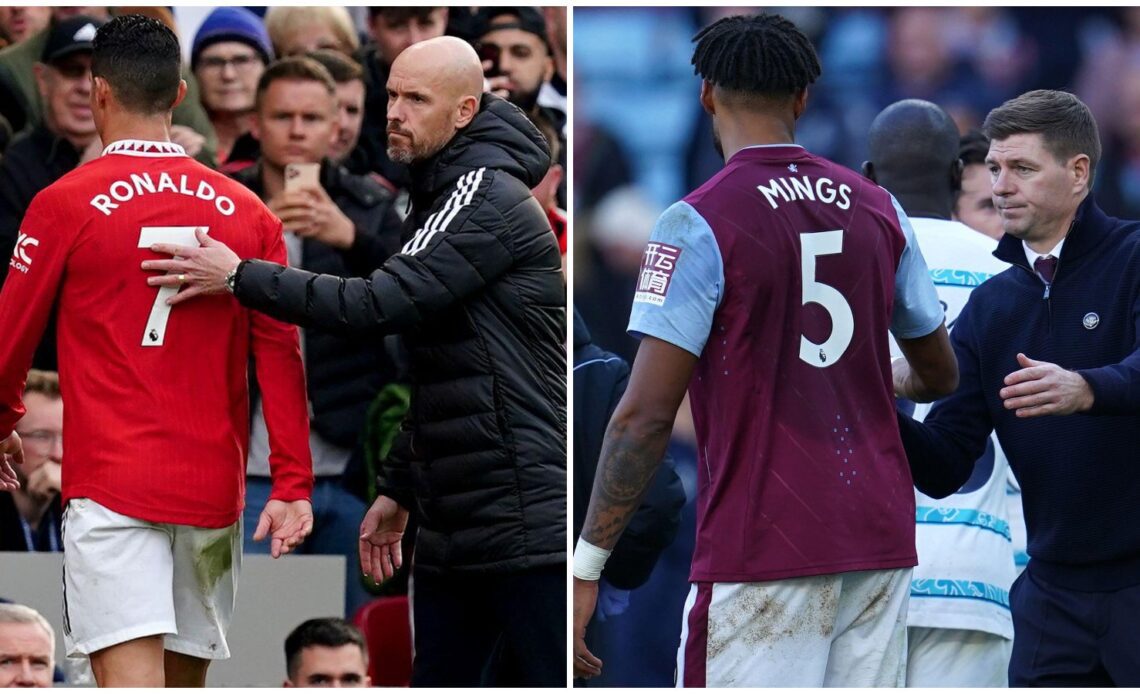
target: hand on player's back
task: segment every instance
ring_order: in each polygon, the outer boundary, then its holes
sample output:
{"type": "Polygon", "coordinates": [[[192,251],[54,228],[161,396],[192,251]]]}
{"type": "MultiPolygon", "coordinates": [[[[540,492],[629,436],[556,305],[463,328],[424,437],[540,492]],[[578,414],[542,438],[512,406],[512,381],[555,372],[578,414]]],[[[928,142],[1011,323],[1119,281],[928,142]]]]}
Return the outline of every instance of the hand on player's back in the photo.
{"type": "Polygon", "coordinates": [[[200,246],[194,247],[160,243],[150,246],[153,252],[175,256],[170,260],[150,260],[142,262],[142,269],[164,271],[168,274],[148,278],[147,283],[152,286],[176,286],[185,285],[184,289],[169,299],[168,304],[173,305],[202,294],[216,294],[226,291],[225,281],[226,275],[237,267],[241,260],[228,246],[210,237],[201,229],[197,229],[196,236],[200,246]]]}

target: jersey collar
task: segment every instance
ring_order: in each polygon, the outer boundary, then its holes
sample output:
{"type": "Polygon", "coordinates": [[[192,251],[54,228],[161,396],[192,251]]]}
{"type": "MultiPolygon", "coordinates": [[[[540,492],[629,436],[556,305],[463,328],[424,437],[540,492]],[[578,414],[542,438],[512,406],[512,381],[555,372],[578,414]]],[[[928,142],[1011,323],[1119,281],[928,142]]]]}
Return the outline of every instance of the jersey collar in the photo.
{"type": "Polygon", "coordinates": [[[128,139],[113,142],[105,147],[102,155],[113,154],[120,154],[132,156],[147,157],[187,156],[183,147],[175,143],[128,139]]]}

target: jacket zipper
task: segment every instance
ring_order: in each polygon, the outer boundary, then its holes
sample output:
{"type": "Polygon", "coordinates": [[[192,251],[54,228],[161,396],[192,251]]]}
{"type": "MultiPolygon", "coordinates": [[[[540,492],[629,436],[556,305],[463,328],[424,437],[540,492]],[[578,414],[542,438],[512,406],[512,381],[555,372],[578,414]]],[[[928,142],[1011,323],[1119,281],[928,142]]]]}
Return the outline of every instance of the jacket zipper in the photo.
{"type": "Polygon", "coordinates": [[[1045,282],[1032,268],[1027,265],[1015,264],[1015,266],[1019,267],[1044,284],[1044,291],[1042,297],[1046,305],[1047,313],[1048,329],[1051,334],[1052,327],[1051,292],[1051,284],[1045,282]]]}

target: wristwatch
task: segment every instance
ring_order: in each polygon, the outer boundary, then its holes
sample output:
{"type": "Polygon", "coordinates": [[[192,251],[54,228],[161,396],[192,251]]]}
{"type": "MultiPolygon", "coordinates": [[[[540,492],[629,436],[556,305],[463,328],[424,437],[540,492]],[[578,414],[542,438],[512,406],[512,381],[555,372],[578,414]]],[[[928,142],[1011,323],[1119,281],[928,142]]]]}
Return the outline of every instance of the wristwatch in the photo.
{"type": "Polygon", "coordinates": [[[240,262],[234,269],[228,272],[224,279],[225,288],[229,293],[234,294],[238,271],[240,268],[240,262]]]}

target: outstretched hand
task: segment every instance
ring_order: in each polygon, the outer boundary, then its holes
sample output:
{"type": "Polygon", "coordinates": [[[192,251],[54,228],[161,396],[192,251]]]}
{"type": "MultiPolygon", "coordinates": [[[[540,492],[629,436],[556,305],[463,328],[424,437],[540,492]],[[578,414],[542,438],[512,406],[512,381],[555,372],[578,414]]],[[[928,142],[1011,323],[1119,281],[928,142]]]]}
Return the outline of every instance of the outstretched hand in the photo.
{"type": "Polygon", "coordinates": [[[178,287],[184,285],[184,289],[168,299],[167,304],[174,305],[200,295],[217,294],[226,291],[225,280],[228,273],[236,269],[241,260],[229,247],[208,235],[202,228],[194,231],[200,247],[194,247],[163,243],[154,244],[149,249],[154,252],[174,256],[171,260],[147,260],[142,263],[142,270],[164,271],[168,274],[149,277],[147,281],[150,286],[165,287],[178,287]]]}
{"type": "Polygon", "coordinates": [[[385,496],[379,496],[366,513],[360,527],[359,550],[361,571],[378,583],[391,578],[402,565],[402,548],[401,544],[408,517],[408,511],[402,507],[394,500],[385,496]]]}
{"type": "Polygon", "coordinates": [[[270,554],[274,559],[293,551],[310,533],[313,526],[313,513],[311,503],[307,500],[299,500],[288,502],[271,498],[266,504],[253,537],[253,541],[262,541],[268,534],[271,538],[270,554]]]}
{"type": "Polygon", "coordinates": [[[1080,375],[1052,363],[1030,359],[1024,353],[1018,353],[1017,359],[1021,369],[1010,374],[1004,380],[1006,386],[999,393],[1007,410],[1015,410],[1016,416],[1023,418],[1051,415],[1066,415],[1090,409],[1093,405],[1094,395],[1087,381],[1080,375]]]}
{"type": "Polygon", "coordinates": [[[7,491],[13,491],[19,489],[21,485],[12,464],[22,465],[24,461],[21,438],[14,430],[10,435],[0,442],[0,490],[7,491]]]}

